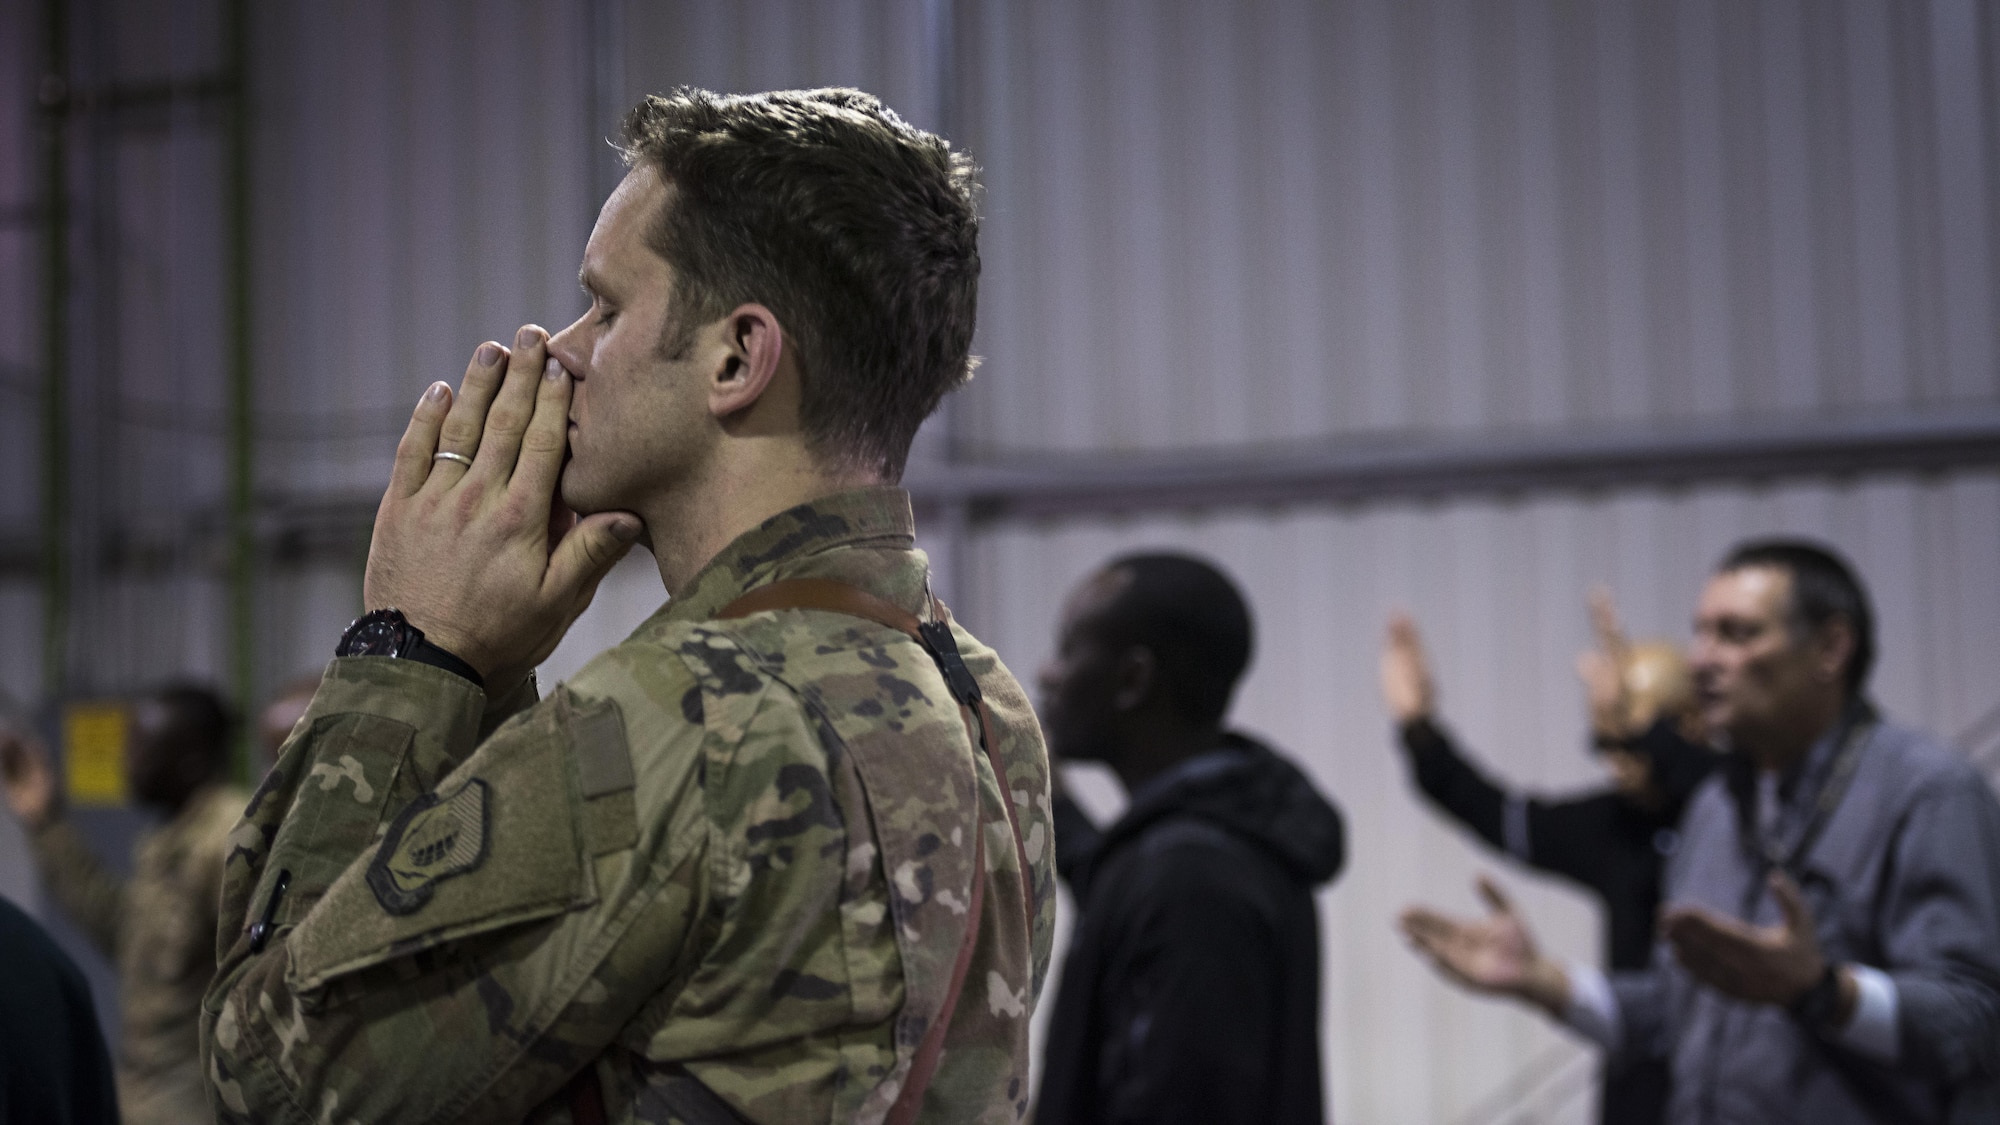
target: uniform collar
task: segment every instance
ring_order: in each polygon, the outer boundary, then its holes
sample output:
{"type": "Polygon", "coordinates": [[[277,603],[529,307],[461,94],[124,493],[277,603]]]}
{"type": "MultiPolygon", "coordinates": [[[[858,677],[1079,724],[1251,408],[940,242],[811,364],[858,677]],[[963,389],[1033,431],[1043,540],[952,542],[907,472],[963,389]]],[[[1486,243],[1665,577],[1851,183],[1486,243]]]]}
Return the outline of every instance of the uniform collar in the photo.
{"type": "Polygon", "coordinates": [[[685,585],[683,591],[654,616],[659,621],[705,621],[744,593],[801,569],[815,556],[839,549],[865,545],[906,551],[914,547],[914,524],[908,492],[896,486],[875,486],[836,493],[787,509],[733,540],[685,585]]]}

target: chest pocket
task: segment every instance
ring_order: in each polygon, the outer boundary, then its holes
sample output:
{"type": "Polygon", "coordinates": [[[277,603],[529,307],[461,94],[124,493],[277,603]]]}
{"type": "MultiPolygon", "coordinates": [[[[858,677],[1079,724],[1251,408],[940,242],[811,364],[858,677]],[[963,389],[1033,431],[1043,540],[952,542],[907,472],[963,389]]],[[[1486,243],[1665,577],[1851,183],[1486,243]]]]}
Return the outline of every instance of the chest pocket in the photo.
{"type": "Polygon", "coordinates": [[[289,937],[289,987],[310,993],[337,979],[442,944],[554,916],[595,900],[589,873],[581,772],[577,767],[575,708],[564,691],[530,719],[502,730],[436,788],[399,811],[377,843],[337,879],[289,937]]]}

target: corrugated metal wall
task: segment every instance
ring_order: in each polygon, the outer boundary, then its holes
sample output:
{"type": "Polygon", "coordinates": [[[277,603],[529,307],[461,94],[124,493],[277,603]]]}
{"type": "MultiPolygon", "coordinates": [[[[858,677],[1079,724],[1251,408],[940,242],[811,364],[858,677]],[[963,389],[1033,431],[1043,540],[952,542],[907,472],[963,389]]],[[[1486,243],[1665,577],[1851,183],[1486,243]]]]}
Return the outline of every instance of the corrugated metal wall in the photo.
{"type": "Polygon", "coordinates": [[[973,387],[962,438],[969,452],[1173,447],[1396,429],[1461,430],[1595,421],[1703,418],[1991,399],[2000,391],[1995,247],[2000,225],[1996,10],[1971,0],[1919,4],[1764,2],[1458,4],[1457,0],[1062,3],[964,4],[960,134],[987,166],[989,220],[981,344],[990,376],[973,387]]]}
{"type": "MultiPolygon", "coordinates": [[[[580,309],[573,272],[597,204],[618,172],[601,143],[637,94],[685,82],[730,89],[845,83],[872,89],[920,125],[945,127],[987,168],[982,374],[922,456],[1176,448],[1285,439],[1837,412],[2000,401],[2000,15],[1973,0],[1617,3],[989,3],[979,0],[392,4],[254,4],[254,343],[261,511],[328,535],[271,543],[259,579],[256,645],[264,684],[317,665],[358,602],[361,557],[351,513],[377,495],[410,404],[432,378],[457,378],[473,345],[531,319],[555,327],[580,309]]],[[[1949,734],[2000,699],[2000,474],[1980,473],[1340,508],[1264,508],[1111,519],[969,524],[953,596],[960,614],[1031,677],[1067,586],[1116,550],[1168,543],[1206,552],[1239,574],[1260,611],[1264,639],[1238,717],[1299,753],[1350,813],[1355,858],[1324,906],[1330,1105],[1345,1122],[1463,1121],[1520,1072],[1583,1057],[1533,1019],[1450,993],[1399,949],[1388,920],[1411,897],[1472,906],[1466,884],[1480,857],[1411,800],[1374,693],[1377,634],[1391,604],[1417,611],[1438,655],[1448,714],[1502,773],[1550,788],[1591,782],[1570,660],[1585,638],[1581,591],[1609,581],[1638,631],[1680,636],[1701,574],[1732,537],[1783,528],[1827,536],[1852,551],[1875,587],[1884,627],[1880,693],[1891,710],[1949,734]]],[[[214,121],[193,110],[159,115],[150,134],[78,154],[81,300],[110,319],[78,324],[76,406],[94,411],[77,454],[93,532],[155,547],[136,564],[99,553],[78,604],[77,661],[106,688],[226,667],[226,599],[212,546],[223,482],[214,121]]],[[[0,469],[24,483],[37,475],[38,281],[31,160],[0,162],[0,469]]],[[[96,78],[198,73],[212,61],[213,6],[127,2],[78,56],[96,78]]],[[[648,558],[624,563],[544,673],[558,678],[628,630],[661,600],[648,558]]],[[[39,599],[18,561],[0,583],[0,685],[36,695],[39,599]]],[[[1593,958],[1595,916],[1580,896],[1528,880],[1524,899],[1556,949],[1593,958]]],[[[31,155],[36,83],[11,77],[0,92],[0,145],[31,155]]],[[[0,546],[32,544],[38,499],[27,483],[0,490],[0,546]]],[[[36,74],[29,5],[8,5],[0,46],[7,76],[36,74]]],[[[1552,1097],[1537,1120],[1583,1121],[1583,1102],[1552,1097]]]]}
{"type": "MultiPolygon", "coordinates": [[[[576,267],[601,199],[590,169],[605,130],[591,106],[590,6],[556,2],[409,4],[378,2],[258,4],[255,13],[255,246],[260,489],[272,504],[301,505],[380,496],[394,447],[423,388],[440,377],[456,383],[480,340],[510,341],[515,327],[532,321],[559,329],[582,310],[576,267]]],[[[259,596],[268,611],[260,638],[272,684],[319,665],[358,605],[361,556],[359,552],[278,568],[259,596]]]]}

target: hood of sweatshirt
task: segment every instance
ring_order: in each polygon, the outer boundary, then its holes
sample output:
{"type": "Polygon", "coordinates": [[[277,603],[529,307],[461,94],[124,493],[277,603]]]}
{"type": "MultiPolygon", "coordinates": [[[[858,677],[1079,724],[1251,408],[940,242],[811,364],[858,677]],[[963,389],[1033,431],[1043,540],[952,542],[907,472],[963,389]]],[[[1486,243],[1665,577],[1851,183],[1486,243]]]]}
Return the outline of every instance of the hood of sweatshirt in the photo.
{"type": "Polygon", "coordinates": [[[1220,826],[1275,857],[1302,882],[1315,886],[1327,883],[1339,873],[1344,861],[1344,825],[1339,811],[1295,765],[1269,747],[1243,734],[1225,733],[1218,751],[1186,762],[1153,785],[1144,786],[1124,814],[1107,832],[1100,854],[1107,854],[1163,818],[1195,816],[1220,826]]]}

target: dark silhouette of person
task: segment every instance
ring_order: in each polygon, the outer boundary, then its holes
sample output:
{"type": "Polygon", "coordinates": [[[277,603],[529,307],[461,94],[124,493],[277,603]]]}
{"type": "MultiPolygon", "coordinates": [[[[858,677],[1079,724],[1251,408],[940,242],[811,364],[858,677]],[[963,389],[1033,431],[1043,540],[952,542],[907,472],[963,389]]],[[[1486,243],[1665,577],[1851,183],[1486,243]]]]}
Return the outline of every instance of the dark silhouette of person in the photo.
{"type": "Polygon", "coordinates": [[[1117,774],[1131,800],[1122,817],[1101,832],[1059,788],[1055,797],[1057,866],[1080,906],[1052,1017],[1036,1116],[1039,1125],[1091,1122],[1315,1124],[1323,1119],[1319,1034],[1319,952],[1314,890],[1332,880],[1343,862],[1343,827],[1338,813],[1295,765],[1255,740],[1224,730],[1223,720],[1252,648],[1250,612],[1232,582],[1205,562],[1179,555],[1143,554],[1118,559],[1084,582],[1067,603],[1057,655],[1040,673],[1041,714],[1052,753],[1058,760],[1102,762],[1117,774]]]}
{"type": "Polygon", "coordinates": [[[34,920],[9,901],[0,898],[0,956],[7,966],[0,973],[0,1122],[39,1125],[107,1125],[119,1120],[110,1058],[96,1019],[88,984],[75,964],[61,951],[34,920]]]}

